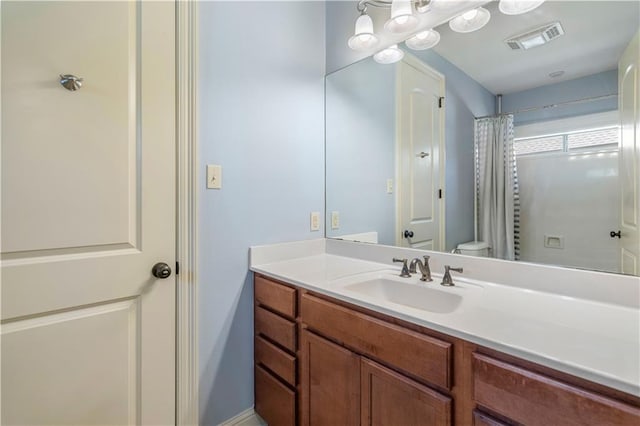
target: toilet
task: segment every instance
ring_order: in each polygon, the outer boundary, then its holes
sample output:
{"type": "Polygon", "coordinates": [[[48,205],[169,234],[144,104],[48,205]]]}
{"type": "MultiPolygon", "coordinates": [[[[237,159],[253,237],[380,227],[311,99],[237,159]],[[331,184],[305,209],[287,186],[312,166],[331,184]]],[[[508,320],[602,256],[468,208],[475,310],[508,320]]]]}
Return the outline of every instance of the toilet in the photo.
{"type": "Polygon", "coordinates": [[[489,257],[489,244],[485,242],[481,241],[470,241],[472,242],[463,243],[459,244],[456,249],[456,252],[464,255],[482,257],[489,257]]]}

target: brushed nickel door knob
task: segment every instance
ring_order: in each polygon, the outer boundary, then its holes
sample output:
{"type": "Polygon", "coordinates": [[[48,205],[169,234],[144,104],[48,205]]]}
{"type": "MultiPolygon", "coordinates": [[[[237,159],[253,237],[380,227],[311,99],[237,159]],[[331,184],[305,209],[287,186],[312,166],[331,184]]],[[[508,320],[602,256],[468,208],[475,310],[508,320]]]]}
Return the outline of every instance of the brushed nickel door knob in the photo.
{"type": "Polygon", "coordinates": [[[163,262],[159,262],[154,265],[152,269],[152,275],[157,278],[161,279],[165,279],[171,275],[171,269],[169,265],[163,262]]]}
{"type": "Polygon", "coordinates": [[[74,91],[79,90],[82,86],[83,80],[84,79],[70,74],[66,74],[64,75],[59,75],[60,79],[59,81],[62,86],[66,89],[70,91],[74,91]]]}

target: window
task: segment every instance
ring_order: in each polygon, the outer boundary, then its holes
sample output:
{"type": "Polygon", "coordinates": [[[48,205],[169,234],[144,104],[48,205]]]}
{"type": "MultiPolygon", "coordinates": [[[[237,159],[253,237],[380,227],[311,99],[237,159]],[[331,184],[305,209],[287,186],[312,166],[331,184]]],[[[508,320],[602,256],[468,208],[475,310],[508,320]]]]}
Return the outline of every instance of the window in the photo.
{"type": "Polygon", "coordinates": [[[564,148],[564,137],[560,135],[536,138],[518,139],[514,140],[514,147],[516,155],[522,155],[549,152],[561,152],[564,148]]]}
{"type": "Polygon", "coordinates": [[[572,150],[586,148],[597,147],[598,149],[603,148],[617,148],[619,140],[619,127],[611,127],[611,128],[572,133],[566,134],[568,150],[572,150]]]}
{"type": "Polygon", "coordinates": [[[563,133],[549,136],[520,138],[514,139],[514,147],[516,156],[546,153],[563,152],[571,152],[598,149],[596,150],[617,150],[619,142],[619,126],[610,127],[591,130],[585,130],[563,133]]]}

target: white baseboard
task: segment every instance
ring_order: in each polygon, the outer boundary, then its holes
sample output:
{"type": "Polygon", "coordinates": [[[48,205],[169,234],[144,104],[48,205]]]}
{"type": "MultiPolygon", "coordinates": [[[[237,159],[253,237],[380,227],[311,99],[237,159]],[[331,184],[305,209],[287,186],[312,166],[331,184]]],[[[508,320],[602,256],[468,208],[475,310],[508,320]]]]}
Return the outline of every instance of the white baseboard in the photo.
{"type": "Polygon", "coordinates": [[[232,418],[223,422],[218,426],[267,426],[263,419],[259,417],[252,406],[248,409],[240,413],[232,418]]]}

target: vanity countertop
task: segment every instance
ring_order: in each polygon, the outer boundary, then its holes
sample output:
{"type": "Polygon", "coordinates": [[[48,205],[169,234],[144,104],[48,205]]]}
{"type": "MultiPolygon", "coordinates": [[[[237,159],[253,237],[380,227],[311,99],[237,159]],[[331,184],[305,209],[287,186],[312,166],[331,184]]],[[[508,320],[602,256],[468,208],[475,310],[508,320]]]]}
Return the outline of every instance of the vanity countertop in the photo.
{"type": "MultiPolygon", "coordinates": [[[[250,269],[263,275],[366,308],[379,312],[586,379],[640,397],[640,309],[632,304],[621,304],[595,298],[545,291],[546,287],[508,285],[479,280],[471,274],[477,266],[486,263],[488,267],[495,267],[497,261],[490,259],[479,259],[462,256],[452,258],[450,254],[337,242],[329,243],[336,250],[328,250],[326,240],[313,240],[308,242],[252,247],[250,269]],[[413,307],[411,303],[398,303],[366,293],[355,291],[353,282],[384,276],[394,280],[402,287],[423,285],[435,291],[431,295],[441,295],[463,301],[454,309],[428,310],[413,307]],[[415,276],[410,279],[397,277],[402,267],[397,264],[379,262],[380,253],[368,260],[367,252],[373,253],[377,251],[406,257],[427,254],[432,256],[433,282],[421,283],[415,276]],[[455,287],[439,286],[442,276],[440,267],[443,262],[450,264],[452,259],[457,262],[454,266],[468,266],[469,276],[454,274],[455,287]]],[[[612,281],[627,289],[632,297],[636,295],[634,285],[640,283],[638,277],[618,278],[613,277],[612,281]]],[[[587,281],[582,270],[574,274],[579,281],[587,281]]],[[[541,266],[540,277],[553,272],[541,266]]],[[[521,270],[528,273],[536,266],[528,265],[521,270]]]]}

